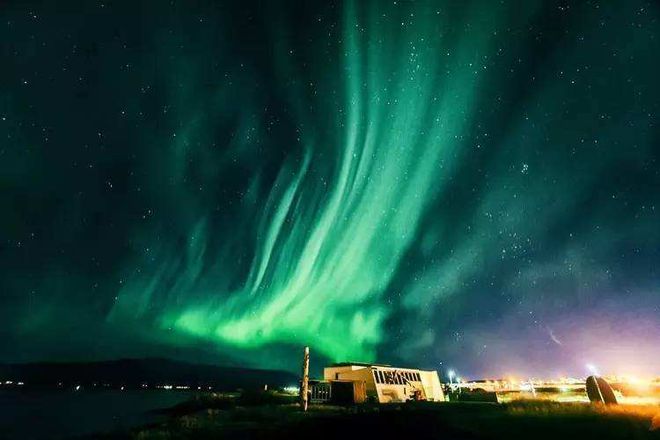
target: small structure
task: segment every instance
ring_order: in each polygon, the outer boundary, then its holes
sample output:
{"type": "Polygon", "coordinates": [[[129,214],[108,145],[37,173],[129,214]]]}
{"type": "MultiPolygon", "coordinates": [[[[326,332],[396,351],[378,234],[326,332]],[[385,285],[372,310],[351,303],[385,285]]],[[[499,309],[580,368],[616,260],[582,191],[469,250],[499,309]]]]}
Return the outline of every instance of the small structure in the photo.
{"type": "Polygon", "coordinates": [[[324,368],[324,380],[311,385],[311,399],[315,402],[326,402],[347,403],[351,395],[354,403],[362,402],[367,398],[381,403],[402,402],[413,400],[444,401],[444,397],[437,371],[429,371],[407,368],[400,368],[384,365],[357,363],[338,363],[324,368]]]}
{"type": "Polygon", "coordinates": [[[586,380],[585,386],[587,394],[592,404],[593,403],[597,403],[609,405],[616,404],[618,403],[616,397],[612,388],[606,380],[598,376],[589,376],[586,380]]]}
{"type": "Polygon", "coordinates": [[[310,402],[315,404],[320,403],[330,403],[338,405],[344,405],[356,403],[363,403],[367,400],[366,385],[364,381],[341,380],[333,380],[327,381],[324,380],[320,381],[310,381],[310,402]]]}

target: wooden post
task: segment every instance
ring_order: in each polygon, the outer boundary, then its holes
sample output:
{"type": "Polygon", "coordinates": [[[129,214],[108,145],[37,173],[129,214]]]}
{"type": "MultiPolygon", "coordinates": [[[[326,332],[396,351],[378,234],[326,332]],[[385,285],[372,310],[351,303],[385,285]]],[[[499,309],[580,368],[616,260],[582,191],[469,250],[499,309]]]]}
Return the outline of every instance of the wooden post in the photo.
{"type": "Polygon", "coordinates": [[[302,368],[302,377],[300,391],[300,404],[303,411],[307,411],[308,403],[309,377],[309,348],[307,345],[304,349],[304,356],[302,368]]]}

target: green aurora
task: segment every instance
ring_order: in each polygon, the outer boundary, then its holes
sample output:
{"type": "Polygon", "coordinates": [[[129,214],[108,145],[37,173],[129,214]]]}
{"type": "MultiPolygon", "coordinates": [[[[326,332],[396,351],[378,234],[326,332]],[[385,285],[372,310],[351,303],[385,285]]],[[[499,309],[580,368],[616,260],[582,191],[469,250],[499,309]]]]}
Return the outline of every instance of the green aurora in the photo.
{"type": "MultiPolygon", "coordinates": [[[[407,249],[416,238],[418,226],[429,202],[441,192],[461,155],[459,140],[463,137],[481,79],[473,67],[489,46],[489,28],[478,28],[449,47],[441,31],[448,25],[438,18],[433,3],[407,8],[406,22],[399,22],[396,7],[381,8],[376,2],[360,15],[352,3],[345,7],[339,59],[345,82],[343,112],[331,106],[318,110],[334,117],[320,129],[300,112],[302,157],[290,161],[277,178],[265,204],[257,204],[249,215],[259,218],[255,232],[256,249],[243,285],[233,291],[200,284],[205,260],[208,226],[203,216],[191,227],[185,256],[158,256],[158,261],[170,262],[155,273],[132,279],[122,290],[111,317],[138,318],[157,292],[202,299],[166,304],[158,318],[158,325],[241,348],[256,348],[271,343],[309,344],[333,360],[350,359],[374,360],[376,347],[384,338],[384,321],[391,311],[381,300],[407,249]],[[319,178],[320,172],[312,171],[322,152],[337,162],[337,170],[327,179],[319,178]],[[177,267],[177,280],[168,286],[172,265],[177,267]],[[443,60],[437,53],[455,52],[443,60]]],[[[187,147],[195,123],[173,147],[172,155],[187,147]]],[[[203,275],[212,279],[222,279],[222,270],[203,275]]],[[[295,108],[304,108],[304,102],[293,102],[295,108]]]]}

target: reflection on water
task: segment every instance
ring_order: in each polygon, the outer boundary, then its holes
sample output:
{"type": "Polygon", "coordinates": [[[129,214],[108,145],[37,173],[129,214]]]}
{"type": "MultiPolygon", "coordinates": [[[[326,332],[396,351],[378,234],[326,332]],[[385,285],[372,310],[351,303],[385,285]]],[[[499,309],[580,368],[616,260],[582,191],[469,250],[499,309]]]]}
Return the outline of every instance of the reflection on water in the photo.
{"type": "Polygon", "coordinates": [[[165,417],[150,411],[172,406],[192,397],[196,393],[183,391],[147,390],[122,391],[116,390],[90,391],[60,391],[46,392],[10,391],[2,390],[0,394],[0,438],[9,440],[18,439],[24,440],[37,439],[58,439],[95,433],[117,431],[161,420],[165,417]]]}

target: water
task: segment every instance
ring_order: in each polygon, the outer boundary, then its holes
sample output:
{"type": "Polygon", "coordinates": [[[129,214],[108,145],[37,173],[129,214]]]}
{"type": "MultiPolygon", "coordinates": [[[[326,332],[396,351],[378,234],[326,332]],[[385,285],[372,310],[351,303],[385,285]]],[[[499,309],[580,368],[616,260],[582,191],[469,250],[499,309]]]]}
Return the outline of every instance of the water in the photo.
{"type": "Polygon", "coordinates": [[[80,391],[28,392],[1,390],[0,395],[0,440],[27,440],[60,439],[97,433],[119,431],[145,424],[161,421],[165,416],[153,412],[153,410],[167,408],[191,398],[195,393],[182,391],[150,390],[121,391],[117,390],[80,391]]]}

